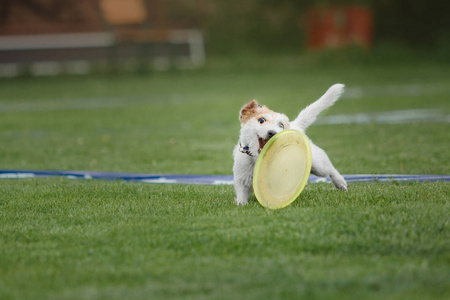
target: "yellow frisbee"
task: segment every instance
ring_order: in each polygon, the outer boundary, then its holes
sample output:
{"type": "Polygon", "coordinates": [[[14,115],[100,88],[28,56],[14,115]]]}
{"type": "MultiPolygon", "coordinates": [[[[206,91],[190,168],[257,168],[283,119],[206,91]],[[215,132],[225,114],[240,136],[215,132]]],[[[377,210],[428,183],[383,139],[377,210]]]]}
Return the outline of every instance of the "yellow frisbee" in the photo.
{"type": "Polygon", "coordinates": [[[277,209],[285,207],[294,201],[300,194],[307,182],[311,170],[312,158],[310,143],[304,134],[295,130],[284,130],[273,137],[269,140],[262,150],[258,158],[254,169],[253,186],[254,194],[261,205],[270,209],[277,209]]]}

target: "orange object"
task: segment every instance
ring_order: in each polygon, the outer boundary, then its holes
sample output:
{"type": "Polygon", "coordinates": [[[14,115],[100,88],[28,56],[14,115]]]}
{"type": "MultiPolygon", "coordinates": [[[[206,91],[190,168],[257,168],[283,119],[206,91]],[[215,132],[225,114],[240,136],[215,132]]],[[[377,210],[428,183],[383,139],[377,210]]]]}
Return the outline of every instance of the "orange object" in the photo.
{"type": "Polygon", "coordinates": [[[351,45],[358,45],[368,49],[372,46],[373,16],[371,9],[364,6],[350,5],[346,6],[312,7],[307,13],[307,45],[310,50],[314,50],[340,48],[351,45]]]}
{"type": "Polygon", "coordinates": [[[118,25],[129,24],[142,24],[147,18],[147,12],[145,6],[145,2],[142,0],[100,0],[100,6],[103,11],[104,18],[110,23],[118,25]]]}

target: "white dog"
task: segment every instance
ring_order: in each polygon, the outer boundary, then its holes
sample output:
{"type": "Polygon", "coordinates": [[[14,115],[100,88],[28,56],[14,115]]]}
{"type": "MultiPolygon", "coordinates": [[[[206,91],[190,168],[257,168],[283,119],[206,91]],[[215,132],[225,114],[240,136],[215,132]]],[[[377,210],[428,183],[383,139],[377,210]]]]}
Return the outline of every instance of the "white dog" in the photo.
{"type": "MultiPolygon", "coordinates": [[[[252,185],[254,166],[259,155],[262,149],[269,139],[279,132],[289,128],[297,130],[303,133],[316,119],[320,112],[329,107],[338,99],[344,90],[345,85],[339,84],[335,84],[329,88],[327,92],[319,99],[302,110],[298,116],[294,121],[290,122],[286,115],[272,111],[265,106],[258,105],[257,101],[253,100],[241,109],[239,118],[241,123],[240,137],[238,143],[233,150],[234,162],[233,170],[234,176],[234,184],[236,195],[235,202],[241,206],[247,203],[252,189],[252,185]]],[[[312,153],[312,166],[311,173],[321,177],[328,177],[337,188],[346,191],[347,189],[347,184],[345,180],[334,167],[324,150],[321,149],[310,141],[312,153]]]]}

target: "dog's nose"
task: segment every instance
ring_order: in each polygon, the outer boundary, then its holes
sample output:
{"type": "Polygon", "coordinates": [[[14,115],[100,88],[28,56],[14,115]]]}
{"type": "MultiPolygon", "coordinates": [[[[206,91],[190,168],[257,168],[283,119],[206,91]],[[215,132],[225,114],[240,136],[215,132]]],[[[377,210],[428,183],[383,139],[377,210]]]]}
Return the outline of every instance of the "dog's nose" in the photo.
{"type": "Polygon", "coordinates": [[[269,140],[271,138],[277,133],[275,131],[271,130],[269,131],[268,132],[268,136],[267,134],[269,140]]]}

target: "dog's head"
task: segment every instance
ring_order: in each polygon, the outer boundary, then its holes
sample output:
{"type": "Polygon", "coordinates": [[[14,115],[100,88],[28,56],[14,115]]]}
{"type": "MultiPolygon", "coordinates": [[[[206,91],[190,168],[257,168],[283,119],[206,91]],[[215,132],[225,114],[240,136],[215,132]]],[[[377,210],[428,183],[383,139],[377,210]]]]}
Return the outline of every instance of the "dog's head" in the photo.
{"type": "Polygon", "coordinates": [[[248,147],[247,150],[251,156],[257,157],[269,139],[279,132],[289,128],[290,124],[289,120],[286,115],[272,111],[265,106],[260,106],[256,100],[252,100],[241,109],[239,118],[241,123],[241,134],[240,141],[242,147],[248,147]]]}

